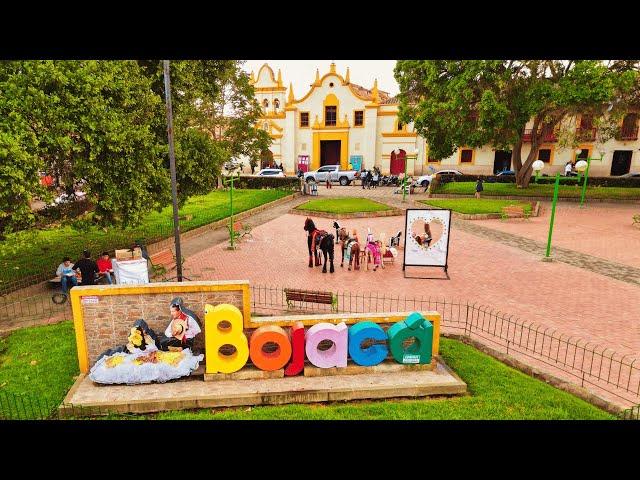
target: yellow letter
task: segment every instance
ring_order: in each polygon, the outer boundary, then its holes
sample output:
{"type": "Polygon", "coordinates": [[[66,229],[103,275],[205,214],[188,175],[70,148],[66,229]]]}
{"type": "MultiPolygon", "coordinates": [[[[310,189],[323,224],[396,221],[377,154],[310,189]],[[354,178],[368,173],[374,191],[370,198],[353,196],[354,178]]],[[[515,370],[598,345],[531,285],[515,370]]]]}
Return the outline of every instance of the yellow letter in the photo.
{"type": "Polygon", "coordinates": [[[241,369],[247,362],[249,355],[248,339],[243,332],[243,319],[241,311],[235,306],[228,304],[221,304],[215,307],[208,304],[205,307],[205,337],[206,359],[206,373],[232,373],[241,369]],[[235,350],[234,354],[228,355],[222,354],[219,349],[226,345],[234,346],[235,350]],[[230,328],[223,328],[219,325],[222,321],[230,324],[230,328]]]}

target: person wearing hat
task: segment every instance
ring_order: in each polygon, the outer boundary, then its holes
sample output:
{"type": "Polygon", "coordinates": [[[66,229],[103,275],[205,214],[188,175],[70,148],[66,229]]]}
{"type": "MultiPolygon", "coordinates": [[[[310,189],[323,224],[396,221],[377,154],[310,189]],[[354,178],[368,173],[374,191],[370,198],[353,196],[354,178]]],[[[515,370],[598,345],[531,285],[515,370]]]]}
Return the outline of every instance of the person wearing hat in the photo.
{"type": "Polygon", "coordinates": [[[197,334],[201,333],[201,329],[198,323],[194,317],[195,313],[183,306],[181,298],[178,297],[171,301],[170,307],[171,321],[167,327],[162,338],[159,339],[160,349],[165,351],[169,350],[190,348],[193,351],[194,339],[197,334]]]}

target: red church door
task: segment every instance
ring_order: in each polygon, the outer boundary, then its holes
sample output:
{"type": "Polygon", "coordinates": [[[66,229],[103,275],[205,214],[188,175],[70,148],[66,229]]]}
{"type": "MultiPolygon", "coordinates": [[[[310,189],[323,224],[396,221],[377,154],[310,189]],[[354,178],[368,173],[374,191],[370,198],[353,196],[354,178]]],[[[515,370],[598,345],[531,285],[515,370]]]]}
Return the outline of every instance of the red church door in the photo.
{"type": "Polygon", "coordinates": [[[405,169],[406,153],[404,150],[400,150],[400,152],[397,156],[394,151],[392,151],[390,161],[390,175],[399,175],[404,173],[405,169]]]}

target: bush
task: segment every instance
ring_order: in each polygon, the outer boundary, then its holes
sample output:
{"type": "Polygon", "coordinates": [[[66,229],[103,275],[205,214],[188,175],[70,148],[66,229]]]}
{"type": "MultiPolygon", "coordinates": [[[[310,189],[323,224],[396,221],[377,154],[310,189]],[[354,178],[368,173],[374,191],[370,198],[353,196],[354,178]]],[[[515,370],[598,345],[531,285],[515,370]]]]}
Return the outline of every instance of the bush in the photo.
{"type": "MultiPolygon", "coordinates": [[[[509,175],[497,176],[493,175],[438,175],[441,184],[452,182],[475,182],[479,178],[488,183],[515,183],[515,175],[509,175]]],[[[599,177],[592,177],[590,176],[588,180],[588,186],[597,187],[640,188],[640,178],[599,177]]],[[[560,176],[560,185],[582,185],[583,177],[566,177],[560,176]]],[[[538,180],[537,184],[555,184],[555,176],[541,176],[538,180]]],[[[535,183],[535,177],[532,175],[530,183],[535,183]]]]}
{"type": "Polygon", "coordinates": [[[234,188],[247,189],[267,189],[272,188],[285,190],[296,191],[300,189],[300,180],[296,177],[283,177],[265,176],[261,177],[257,176],[241,176],[240,178],[234,181],[234,188]]]}

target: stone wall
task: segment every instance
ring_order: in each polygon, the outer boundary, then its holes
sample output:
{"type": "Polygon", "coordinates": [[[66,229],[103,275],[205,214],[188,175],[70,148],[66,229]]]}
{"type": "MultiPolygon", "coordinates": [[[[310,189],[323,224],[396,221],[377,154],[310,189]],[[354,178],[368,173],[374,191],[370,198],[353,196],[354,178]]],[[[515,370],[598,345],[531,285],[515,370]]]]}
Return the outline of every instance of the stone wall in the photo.
{"type": "Polygon", "coordinates": [[[133,323],[142,317],[157,334],[163,333],[171,320],[169,305],[171,300],[179,295],[184,301],[184,305],[194,311],[200,318],[203,333],[196,337],[195,349],[204,350],[204,307],[207,303],[215,306],[221,303],[229,303],[234,305],[242,311],[242,290],[223,291],[176,293],[152,293],[98,296],[98,303],[85,304],[81,305],[84,321],[89,362],[89,367],[93,366],[100,354],[107,349],[127,343],[127,338],[133,323]]]}

